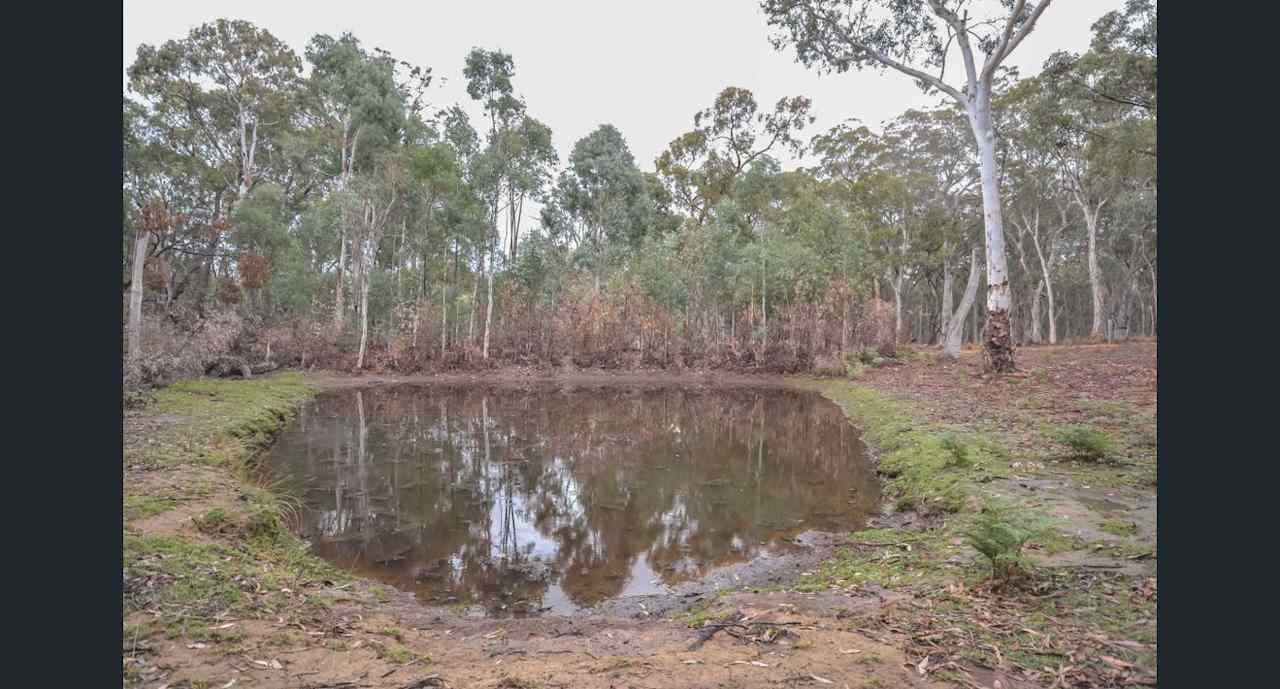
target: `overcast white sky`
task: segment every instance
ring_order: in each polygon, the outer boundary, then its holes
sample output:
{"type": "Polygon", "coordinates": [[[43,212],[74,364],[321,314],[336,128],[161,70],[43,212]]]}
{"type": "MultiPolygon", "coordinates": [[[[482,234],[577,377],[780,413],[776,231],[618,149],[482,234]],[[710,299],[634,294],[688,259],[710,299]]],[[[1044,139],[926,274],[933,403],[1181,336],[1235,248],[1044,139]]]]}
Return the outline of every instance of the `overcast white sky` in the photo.
{"type": "MultiPolygon", "coordinates": [[[[603,123],[611,123],[623,133],[641,169],[652,171],[654,160],[673,138],[692,128],[693,113],[710,105],[726,85],[751,89],[763,110],[785,96],[810,96],[817,121],[801,135],[806,139],[852,116],[875,128],[908,108],[933,106],[940,97],[925,98],[910,79],[898,73],[869,71],[822,76],[794,62],[794,52],[776,53],[768,42],[769,29],[755,0],[563,0],[555,2],[390,2],[385,0],[288,2],[267,0],[221,0],[215,3],[150,0],[124,0],[124,69],[133,61],[138,46],[183,37],[191,28],[220,17],[245,19],[269,30],[302,54],[309,39],[317,33],[353,32],[366,46],[386,49],[398,58],[434,69],[430,102],[443,108],[458,101],[476,118],[482,113],[468,98],[462,76],[463,58],[473,45],[506,51],[515,57],[515,88],[527,101],[530,113],[550,126],[563,163],[575,142],[603,123]]],[[[1033,32],[1009,59],[1025,75],[1038,72],[1046,56],[1057,50],[1083,51],[1088,46],[1091,24],[1104,13],[1121,7],[1122,0],[1060,0],[1049,7],[1033,32]]],[[[780,154],[784,166],[794,163],[780,154]]]]}

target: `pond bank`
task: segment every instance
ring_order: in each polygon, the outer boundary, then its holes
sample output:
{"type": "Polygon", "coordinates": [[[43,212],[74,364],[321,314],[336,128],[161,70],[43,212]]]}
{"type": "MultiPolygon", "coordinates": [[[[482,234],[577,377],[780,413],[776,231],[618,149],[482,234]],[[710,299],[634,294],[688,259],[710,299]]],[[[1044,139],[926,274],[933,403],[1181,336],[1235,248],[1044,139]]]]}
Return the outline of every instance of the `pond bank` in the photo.
{"type": "MultiPolygon", "coordinates": [[[[420,607],[411,597],[338,572],[309,555],[287,529],[291,508],[240,468],[301,401],[317,390],[395,382],[484,381],[506,385],[534,378],[518,374],[410,378],[289,373],[247,381],[199,381],[166,388],[148,408],[125,415],[125,607],[124,670],[128,686],[279,686],[334,686],[343,681],[372,686],[609,686],[620,682],[643,686],[769,686],[786,680],[825,684],[812,676],[856,686],[920,686],[1004,677],[1005,687],[1044,680],[1024,676],[1020,668],[1062,662],[1082,643],[1097,644],[1116,664],[1080,658],[1090,676],[1112,669],[1144,681],[1144,661],[1155,649],[1131,629],[1105,625],[1103,617],[1132,620],[1155,605],[1127,588],[1126,574],[1081,566],[1048,575],[1049,589],[1001,596],[981,588],[981,564],[956,534],[976,503],[975,486],[991,489],[1020,481],[1022,456],[1000,454],[1001,438],[977,438],[977,462],[956,473],[938,453],[941,429],[919,425],[911,402],[871,388],[881,381],[822,381],[774,376],[657,376],[669,382],[761,383],[818,388],[843,406],[897,476],[888,483],[900,506],[915,508],[886,517],[882,529],[856,534],[787,590],[727,591],[689,613],[627,615],[493,620],[468,619],[453,610],[420,607]],[[1069,628],[1028,617],[1027,632],[1009,632],[1000,621],[1033,612],[1072,623],[1069,628]],[[726,626],[697,650],[688,649],[697,636],[688,626],[715,618],[726,626]],[[1098,612],[1071,613],[1091,603],[1098,612]],[[1109,641],[1086,641],[1091,631],[1109,641]]],[[[652,381],[655,376],[573,374],[551,378],[578,384],[652,381]]],[[[1057,554],[1080,552],[1066,536],[1034,545],[1057,554]]],[[[1071,687],[1073,667],[1062,671],[1071,687]]]]}

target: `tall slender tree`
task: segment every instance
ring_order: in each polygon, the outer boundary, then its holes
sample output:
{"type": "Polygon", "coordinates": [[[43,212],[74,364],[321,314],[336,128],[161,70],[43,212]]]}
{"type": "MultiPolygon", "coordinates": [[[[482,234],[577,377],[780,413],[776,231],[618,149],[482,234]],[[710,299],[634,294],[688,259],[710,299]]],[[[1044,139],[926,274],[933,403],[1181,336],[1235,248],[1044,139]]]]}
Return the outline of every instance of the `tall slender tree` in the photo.
{"type": "Polygon", "coordinates": [[[1030,33],[1052,0],[975,3],[959,0],[764,0],[761,5],[771,25],[781,30],[772,40],[776,49],[793,46],[801,63],[840,73],[865,67],[890,68],[911,77],[926,91],[939,91],[951,97],[965,112],[979,153],[983,199],[987,274],[987,324],[984,346],[988,368],[1001,373],[1015,369],[1010,323],[1011,295],[1005,252],[994,119],[991,104],[997,70],[1030,33]],[[958,47],[964,71],[963,85],[958,87],[944,80],[947,59],[953,44],[958,47]]]}

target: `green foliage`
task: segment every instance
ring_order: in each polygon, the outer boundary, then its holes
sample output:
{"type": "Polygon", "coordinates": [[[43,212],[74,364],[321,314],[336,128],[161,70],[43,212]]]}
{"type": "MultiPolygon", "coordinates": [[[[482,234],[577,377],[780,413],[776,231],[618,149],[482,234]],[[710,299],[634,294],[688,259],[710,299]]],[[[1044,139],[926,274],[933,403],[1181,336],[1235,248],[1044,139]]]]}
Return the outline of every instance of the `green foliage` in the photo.
{"type": "Polygon", "coordinates": [[[849,379],[857,379],[862,376],[866,369],[866,365],[858,356],[850,356],[846,362],[846,374],[849,379]]]}
{"type": "Polygon", "coordinates": [[[1048,439],[1066,446],[1070,449],[1074,458],[1090,461],[1099,461],[1114,455],[1117,448],[1117,443],[1110,435],[1103,431],[1088,425],[1078,424],[1067,424],[1063,425],[1052,426],[1044,430],[1044,434],[1048,439]]]}
{"type": "Polygon", "coordinates": [[[197,515],[193,520],[198,529],[207,533],[214,533],[222,530],[232,524],[232,519],[225,509],[221,508],[214,508],[201,515],[197,515]]]}
{"type": "Polygon", "coordinates": [[[1039,535],[1046,527],[1042,520],[1028,512],[995,500],[988,500],[965,532],[966,541],[986,558],[990,565],[993,577],[1000,583],[1007,583],[1025,573],[1029,565],[1022,555],[1022,549],[1026,543],[1039,535]]]}
{"type": "Polygon", "coordinates": [[[945,433],[940,439],[941,446],[949,453],[947,464],[948,467],[957,468],[966,468],[972,465],[972,460],[969,447],[966,441],[953,433],[945,433]]]}

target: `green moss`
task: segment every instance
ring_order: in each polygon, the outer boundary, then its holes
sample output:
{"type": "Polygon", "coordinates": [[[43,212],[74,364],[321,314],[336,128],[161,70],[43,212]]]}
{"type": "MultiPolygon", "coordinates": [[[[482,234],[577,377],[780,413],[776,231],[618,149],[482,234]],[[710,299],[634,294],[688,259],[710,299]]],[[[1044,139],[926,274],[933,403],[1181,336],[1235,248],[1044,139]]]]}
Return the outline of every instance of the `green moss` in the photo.
{"type": "MultiPolygon", "coordinates": [[[[941,573],[939,553],[943,550],[935,543],[926,545],[917,539],[914,544],[905,543],[900,536],[891,547],[878,548],[862,546],[838,551],[835,556],[823,562],[816,572],[803,576],[791,589],[802,592],[812,592],[874,583],[885,587],[914,585],[934,578],[941,573]]],[[[858,543],[875,543],[859,539],[858,543]]]]}
{"type": "Polygon", "coordinates": [[[837,403],[862,431],[867,441],[881,452],[877,470],[890,478],[888,486],[899,508],[925,512],[934,511],[957,512],[966,504],[971,484],[1008,476],[1008,455],[998,443],[977,434],[960,434],[955,431],[918,423],[909,416],[899,403],[871,390],[836,381],[826,381],[815,384],[823,394],[837,403]]]}
{"type": "Polygon", "coordinates": [[[1136,534],[1137,530],[1137,526],[1135,522],[1118,520],[1105,520],[1101,526],[1102,530],[1115,535],[1122,536],[1130,536],[1136,534]]]}
{"type": "Polygon", "coordinates": [[[287,372],[268,377],[245,380],[224,380],[202,379],[183,381],[158,391],[148,410],[165,414],[186,416],[184,437],[146,449],[152,463],[164,464],[198,462],[219,466],[241,467],[291,418],[297,405],[313,392],[300,374],[287,372]]]}
{"type": "Polygon", "coordinates": [[[733,611],[722,611],[713,613],[712,610],[720,597],[718,595],[711,599],[690,612],[687,621],[687,626],[691,628],[700,628],[704,626],[709,622],[725,622],[733,613],[733,611]]]}

